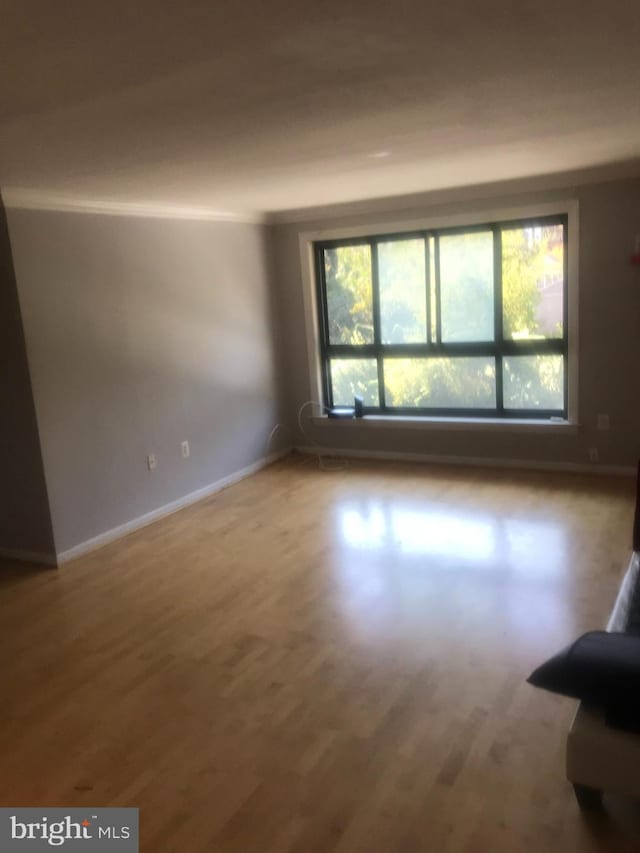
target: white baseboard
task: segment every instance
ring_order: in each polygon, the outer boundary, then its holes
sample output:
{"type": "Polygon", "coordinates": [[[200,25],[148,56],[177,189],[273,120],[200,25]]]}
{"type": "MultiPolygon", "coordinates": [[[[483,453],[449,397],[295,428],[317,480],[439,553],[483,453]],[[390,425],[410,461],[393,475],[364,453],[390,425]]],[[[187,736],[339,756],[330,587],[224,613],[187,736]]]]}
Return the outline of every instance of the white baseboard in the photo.
{"type": "Polygon", "coordinates": [[[290,448],[269,455],[204,487],[199,489],[132,520],[102,533],[71,548],[57,554],[57,564],[61,565],[99,548],[190,505],[202,500],[243,479],[257,472],[290,453],[290,448]]]}
{"type": "Polygon", "coordinates": [[[473,457],[449,455],[428,454],[393,451],[350,449],[304,446],[296,446],[296,451],[305,455],[315,455],[376,460],[381,460],[480,467],[495,467],[513,469],[523,469],[594,474],[599,475],[635,476],[636,468],[632,466],[624,466],[541,461],[486,457],[473,457]]]}
{"type": "Polygon", "coordinates": [[[0,548],[0,559],[13,560],[25,562],[41,564],[55,567],[57,564],[56,555],[44,552],[34,552],[18,549],[10,549],[0,548]]]}

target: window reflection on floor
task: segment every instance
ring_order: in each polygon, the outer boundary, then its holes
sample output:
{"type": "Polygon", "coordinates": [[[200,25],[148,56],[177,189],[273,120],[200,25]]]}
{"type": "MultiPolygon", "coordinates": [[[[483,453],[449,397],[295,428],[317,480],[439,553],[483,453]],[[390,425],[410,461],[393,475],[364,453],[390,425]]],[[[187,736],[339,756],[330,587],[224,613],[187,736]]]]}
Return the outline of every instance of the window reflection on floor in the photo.
{"type": "Polygon", "coordinates": [[[336,507],[335,522],[342,553],[336,563],[336,577],[344,614],[351,628],[370,637],[397,632],[401,623],[425,634],[464,621],[468,626],[476,622],[501,637],[509,634],[517,644],[539,642],[541,627],[562,633],[567,627],[567,597],[563,589],[570,577],[571,556],[567,532],[561,521],[550,518],[501,517],[479,510],[444,508],[440,505],[399,504],[386,501],[346,501],[336,507]]]}
{"type": "Polygon", "coordinates": [[[571,584],[571,551],[566,527],[552,518],[503,517],[467,507],[445,508],[436,504],[419,505],[386,501],[346,501],[336,507],[334,519],[341,550],[334,564],[343,618],[351,631],[375,644],[385,637],[400,636],[408,629],[428,641],[437,632],[449,633],[453,626],[465,625],[465,630],[494,634],[498,644],[509,636],[509,643],[521,648],[536,648],[547,633],[556,634],[561,639],[573,630],[567,583],[571,584]]]}
{"type": "Polygon", "coordinates": [[[489,569],[513,562],[513,567],[545,575],[563,573],[566,567],[566,536],[561,526],[549,520],[525,520],[473,515],[465,516],[463,511],[443,512],[440,508],[426,507],[422,509],[391,507],[381,504],[368,503],[364,506],[343,505],[338,511],[338,526],[343,543],[349,547],[359,549],[392,551],[398,555],[418,554],[456,558],[464,563],[485,563],[489,569]]]}

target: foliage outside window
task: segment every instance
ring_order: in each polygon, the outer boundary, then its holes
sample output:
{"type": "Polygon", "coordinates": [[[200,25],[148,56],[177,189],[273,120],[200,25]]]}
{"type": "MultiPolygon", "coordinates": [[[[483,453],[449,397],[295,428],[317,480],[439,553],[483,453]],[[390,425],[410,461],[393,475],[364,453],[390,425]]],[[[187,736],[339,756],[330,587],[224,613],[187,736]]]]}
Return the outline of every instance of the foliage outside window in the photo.
{"type": "Polygon", "coordinates": [[[328,406],[353,405],[354,394],[363,397],[366,413],[533,418],[567,417],[567,219],[564,215],[516,221],[315,243],[324,393],[328,406]]]}

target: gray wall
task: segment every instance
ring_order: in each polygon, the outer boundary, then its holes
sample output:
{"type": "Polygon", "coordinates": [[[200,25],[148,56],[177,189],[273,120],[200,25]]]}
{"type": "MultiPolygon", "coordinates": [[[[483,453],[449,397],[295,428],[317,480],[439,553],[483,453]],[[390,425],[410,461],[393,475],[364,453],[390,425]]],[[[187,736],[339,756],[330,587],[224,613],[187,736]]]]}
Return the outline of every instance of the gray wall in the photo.
{"type": "Polygon", "coordinates": [[[7,552],[20,552],[22,556],[37,555],[52,558],[55,552],[36,419],[32,399],[31,387],[5,211],[0,200],[0,550],[7,552]]]}
{"type": "Polygon", "coordinates": [[[57,548],[60,552],[202,488],[266,456],[268,433],[280,417],[268,277],[268,257],[265,227],[244,224],[18,210],[9,210],[10,233],[57,548]],[[158,466],[152,473],[146,468],[146,455],[155,452],[158,466]],[[189,440],[192,457],[183,460],[179,442],[189,440]]]}
{"type": "MultiPolygon", "coordinates": [[[[326,447],[368,450],[583,464],[588,463],[588,448],[594,446],[599,450],[601,464],[633,466],[640,453],[640,270],[629,263],[635,236],[640,230],[640,183],[638,179],[563,188],[554,178],[555,189],[518,190],[518,185],[511,182],[507,192],[492,187],[483,200],[457,190],[450,201],[442,192],[417,204],[415,199],[395,200],[393,209],[385,210],[379,201],[373,213],[351,213],[348,205],[344,215],[320,213],[315,218],[305,215],[305,222],[272,226],[272,235],[276,280],[279,291],[284,338],[288,343],[288,388],[287,405],[290,424],[294,427],[297,407],[310,397],[310,390],[298,238],[301,232],[398,221],[531,204],[578,199],[580,207],[579,308],[579,431],[572,435],[528,433],[458,432],[449,430],[385,429],[336,424],[308,429],[326,447]],[[611,420],[610,433],[596,431],[597,413],[609,413],[611,420]]],[[[299,443],[309,443],[298,436],[299,443]]]]}

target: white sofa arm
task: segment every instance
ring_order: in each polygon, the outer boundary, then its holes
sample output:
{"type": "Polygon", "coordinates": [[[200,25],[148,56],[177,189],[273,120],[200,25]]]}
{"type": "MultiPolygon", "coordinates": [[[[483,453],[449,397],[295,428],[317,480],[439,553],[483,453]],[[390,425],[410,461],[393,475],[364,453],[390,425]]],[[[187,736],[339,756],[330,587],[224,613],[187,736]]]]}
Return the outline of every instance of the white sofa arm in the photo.
{"type": "MultiPolygon", "coordinates": [[[[581,702],[578,707],[567,738],[566,762],[566,776],[574,785],[580,806],[592,805],[603,790],[640,798],[640,735],[611,728],[606,725],[604,712],[598,708],[590,707],[581,702]]],[[[640,553],[634,552],[623,580],[607,626],[607,631],[625,631],[635,584],[640,570],[640,553]]]]}
{"type": "Polygon", "coordinates": [[[624,631],[626,627],[632,597],[640,568],[640,553],[634,552],[627,570],[624,577],[607,626],[607,631],[613,632],[620,631],[624,631]]]}

